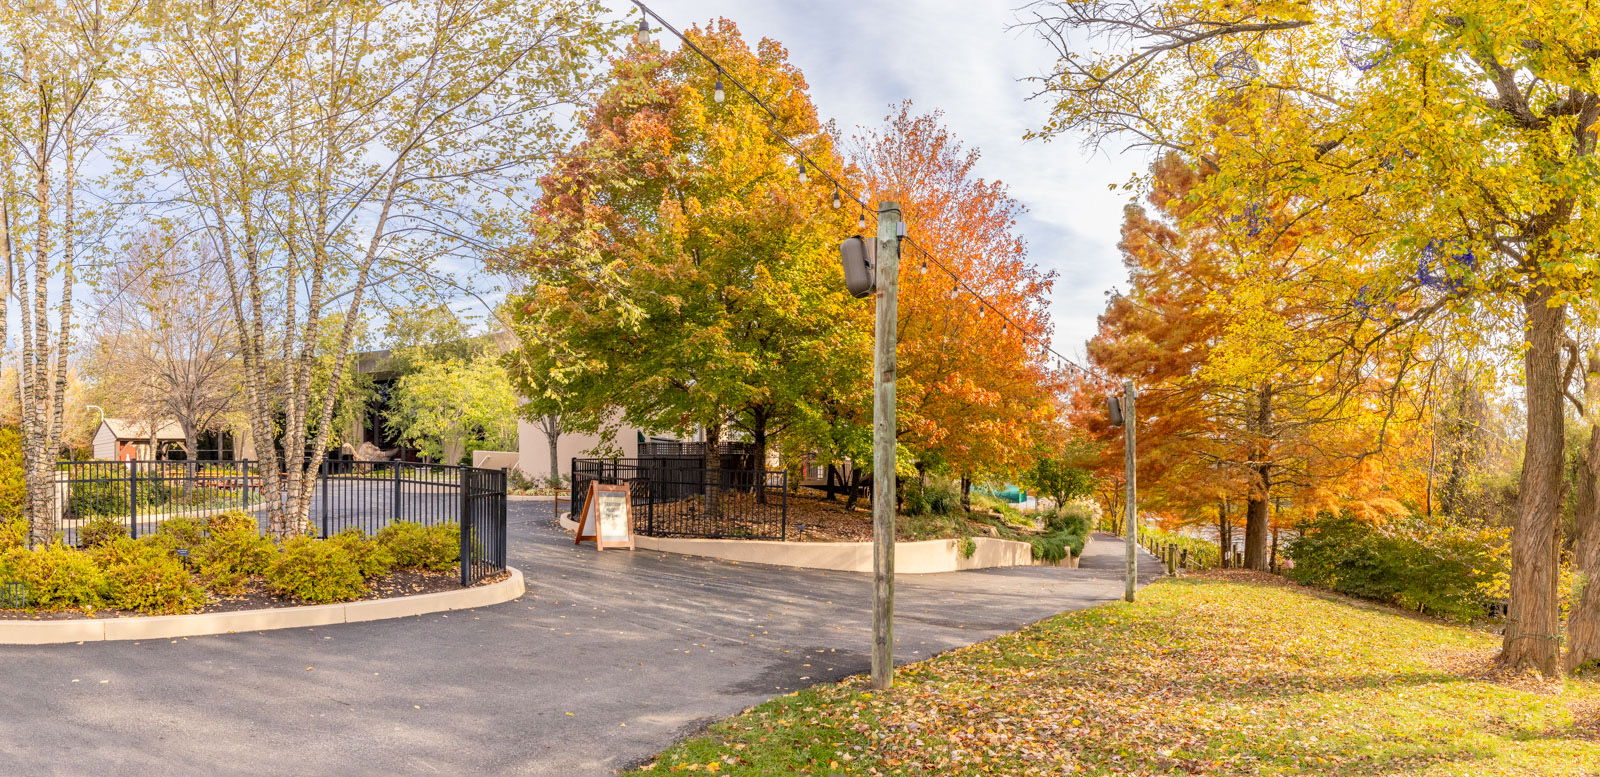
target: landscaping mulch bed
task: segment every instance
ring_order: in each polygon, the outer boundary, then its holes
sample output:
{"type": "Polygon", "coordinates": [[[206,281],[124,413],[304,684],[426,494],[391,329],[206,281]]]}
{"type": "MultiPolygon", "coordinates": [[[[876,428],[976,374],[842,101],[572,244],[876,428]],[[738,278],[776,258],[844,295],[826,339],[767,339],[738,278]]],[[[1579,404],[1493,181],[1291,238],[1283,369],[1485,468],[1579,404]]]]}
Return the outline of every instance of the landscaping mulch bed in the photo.
{"type": "MultiPolygon", "coordinates": [[[[806,488],[788,497],[788,537],[790,541],[813,542],[864,542],[873,540],[872,516],[869,503],[863,498],[854,509],[845,509],[845,498],[841,495],[837,501],[828,501],[822,492],[806,488]]],[[[969,526],[974,536],[1002,537],[996,527],[978,519],[983,518],[998,522],[1002,518],[975,511],[969,514],[969,526]]],[[[916,518],[901,515],[897,521],[899,541],[912,541],[929,537],[911,535],[908,530],[916,518]]],[[[1024,534],[1032,532],[1018,527],[1011,527],[1024,534]]],[[[957,536],[952,532],[945,532],[951,536],[957,536]]]]}
{"type": "MultiPolygon", "coordinates": [[[[432,573],[415,570],[400,570],[380,578],[369,580],[368,594],[351,601],[363,601],[441,592],[461,589],[459,572],[432,573]]],[[[213,597],[211,601],[191,614],[227,612],[274,608],[306,606],[310,603],[284,598],[269,591],[263,580],[257,579],[250,582],[244,595],[229,597],[213,597]]],[[[91,614],[80,610],[48,611],[0,610],[0,620],[63,620],[93,618],[140,617],[145,614],[132,611],[113,609],[100,609],[91,614]]],[[[505,572],[483,579],[472,587],[487,585],[504,580],[511,573],[505,572]]]]}

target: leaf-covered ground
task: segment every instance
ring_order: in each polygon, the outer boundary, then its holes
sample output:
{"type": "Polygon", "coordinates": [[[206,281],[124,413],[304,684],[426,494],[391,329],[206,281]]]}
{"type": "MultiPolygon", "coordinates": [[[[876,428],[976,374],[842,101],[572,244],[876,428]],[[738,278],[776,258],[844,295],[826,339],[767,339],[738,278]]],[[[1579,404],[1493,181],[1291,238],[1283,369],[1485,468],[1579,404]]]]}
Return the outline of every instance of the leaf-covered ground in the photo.
{"type": "Polygon", "coordinates": [[[677,745],[634,774],[833,775],[1458,775],[1462,777],[1600,775],[1600,686],[1581,682],[1553,684],[1493,672],[1493,635],[1415,618],[1373,605],[1227,572],[1154,584],[1132,605],[1121,603],[1055,617],[1015,633],[901,669],[892,692],[869,693],[860,678],[781,697],[716,725],[705,735],[677,745]]]}

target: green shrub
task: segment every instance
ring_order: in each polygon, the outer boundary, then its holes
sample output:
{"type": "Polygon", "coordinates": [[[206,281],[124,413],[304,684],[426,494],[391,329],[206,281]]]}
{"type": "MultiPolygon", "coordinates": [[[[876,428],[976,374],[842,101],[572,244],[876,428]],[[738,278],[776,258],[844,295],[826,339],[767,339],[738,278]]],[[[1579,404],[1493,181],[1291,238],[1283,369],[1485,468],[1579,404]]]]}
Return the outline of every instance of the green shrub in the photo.
{"type": "Polygon", "coordinates": [[[395,567],[440,572],[448,571],[456,567],[460,558],[460,541],[459,526],[453,523],[430,526],[409,522],[396,522],[385,527],[377,535],[378,542],[390,551],[395,567]]]}
{"type": "Polygon", "coordinates": [[[89,548],[95,548],[128,536],[128,529],[121,520],[107,516],[97,516],[88,520],[79,531],[79,541],[82,546],[89,548]]]}
{"type": "Polygon", "coordinates": [[[264,574],[277,549],[270,539],[257,533],[252,522],[250,528],[242,529],[237,526],[213,529],[205,540],[190,550],[190,560],[201,580],[210,590],[222,595],[236,595],[243,593],[245,583],[252,577],[264,574]]]}
{"type": "Polygon", "coordinates": [[[902,513],[906,515],[950,515],[956,512],[960,503],[960,495],[958,490],[952,483],[930,480],[925,483],[918,480],[911,480],[906,483],[902,505],[902,513]]]}
{"type": "Polygon", "coordinates": [[[176,547],[192,548],[200,544],[205,538],[205,526],[197,519],[187,516],[179,516],[166,519],[159,523],[156,534],[168,537],[174,542],[176,547]]]}
{"type": "Polygon", "coordinates": [[[1071,557],[1081,556],[1088,538],[1094,527],[1095,519],[1091,512],[1077,505],[1068,504],[1058,507],[1043,517],[1047,534],[1029,538],[1035,559],[1056,563],[1071,557]]]}
{"type": "Polygon", "coordinates": [[[388,574],[395,565],[395,557],[393,551],[375,539],[367,537],[359,528],[352,527],[344,530],[331,537],[326,541],[340,544],[356,563],[363,576],[368,578],[388,574]]]}
{"type": "Polygon", "coordinates": [[[971,559],[975,554],[977,547],[974,538],[969,536],[961,538],[958,550],[962,559],[971,559]]]}
{"type": "Polygon", "coordinates": [[[25,489],[23,474],[23,459],[20,430],[15,425],[0,427],[0,521],[22,518],[25,489]]]}
{"type": "Polygon", "coordinates": [[[182,562],[170,554],[162,542],[119,538],[97,548],[95,555],[105,574],[105,601],[109,606],[149,614],[176,614],[194,611],[206,601],[205,593],[182,562]]]}
{"type": "Polygon", "coordinates": [[[12,519],[0,520],[0,554],[13,549],[26,547],[29,533],[29,526],[27,520],[21,517],[12,519]]]}
{"type": "Polygon", "coordinates": [[[1289,545],[1287,553],[1294,565],[1286,572],[1291,579],[1359,597],[1370,598],[1436,616],[1466,622],[1484,616],[1491,605],[1503,597],[1509,570],[1507,530],[1433,524],[1417,518],[1376,526],[1352,518],[1326,516],[1302,526],[1302,536],[1289,545]]]}
{"type": "Polygon", "coordinates": [[[1085,542],[1085,536],[1064,530],[1045,535],[1028,538],[1033,547],[1032,554],[1034,559],[1055,563],[1062,561],[1070,556],[1074,557],[1081,556],[1085,542]]]}
{"type": "Polygon", "coordinates": [[[90,555],[57,543],[32,550],[13,550],[10,554],[12,572],[18,581],[25,583],[30,606],[52,610],[74,608],[92,610],[100,605],[107,581],[104,572],[90,555]]]}
{"type": "Polygon", "coordinates": [[[952,515],[960,508],[960,494],[958,489],[954,484],[947,482],[930,483],[923,490],[927,508],[930,513],[941,515],[952,515]]]}
{"type": "Polygon", "coordinates": [[[1051,533],[1065,531],[1072,532],[1086,538],[1093,530],[1096,522],[1095,517],[1090,511],[1081,506],[1070,503],[1056,508],[1045,516],[1045,526],[1051,533]]]}
{"type": "Polygon", "coordinates": [[[232,510],[212,515],[207,519],[205,529],[210,534],[233,532],[248,532],[254,534],[258,533],[258,522],[252,515],[240,510],[232,510]]]}
{"type": "Polygon", "coordinates": [[[365,594],[367,590],[358,564],[342,544],[303,536],[291,539],[283,543],[277,556],[270,561],[266,570],[266,582],[276,593],[307,602],[326,603],[355,599],[365,594]]]}

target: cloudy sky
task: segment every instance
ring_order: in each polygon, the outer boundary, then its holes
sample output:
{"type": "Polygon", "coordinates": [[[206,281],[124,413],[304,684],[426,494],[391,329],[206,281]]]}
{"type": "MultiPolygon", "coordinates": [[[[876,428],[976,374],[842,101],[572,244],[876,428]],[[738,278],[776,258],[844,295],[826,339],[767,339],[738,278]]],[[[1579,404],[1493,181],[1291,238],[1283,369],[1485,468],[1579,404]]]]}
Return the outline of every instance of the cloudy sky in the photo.
{"type": "MultiPolygon", "coordinates": [[[[1018,0],[646,0],[652,9],[680,28],[721,16],[734,20],[749,41],[768,36],[781,42],[806,75],[822,116],[834,119],[843,131],[880,122],[893,102],[909,98],[922,110],[940,109],[953,133],[982,152],[981,175],[1005,182],[1030,212],[1020,223],[1034,262],[1057,272],[1053,304],[1057,348],[1072,357],[1081,354],[1083,340],[1091,334],[1106,291],[1125,277],[1115,248],[1121,212],[1129,194],[1109,191],[1108,184],[1124,182],[1148,162],[1142,150],[1119,154],[1120,147],[1092,153],[1076,140],[1024,141],[1024,134],[1041,123],[1049,108],[1043,101],[1028,101],[1033,88],[1021,79],[1045,72],[1053,58],[1050,49],[1026,30],[1010,30],[1018,0]]],[[[621,0],[611,0],[619,10],[628,6],[621,0]]]]}

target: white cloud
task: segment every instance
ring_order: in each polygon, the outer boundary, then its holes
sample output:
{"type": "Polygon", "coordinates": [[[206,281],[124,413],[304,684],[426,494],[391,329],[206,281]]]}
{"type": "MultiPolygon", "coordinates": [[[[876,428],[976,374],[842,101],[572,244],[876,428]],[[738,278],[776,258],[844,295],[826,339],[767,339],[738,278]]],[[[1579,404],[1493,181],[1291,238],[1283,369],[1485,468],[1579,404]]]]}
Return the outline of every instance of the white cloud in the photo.
{"type": "Polygon", "coordinates": [[[651,0],[650,7],[680,28],[721,16],[734,20],[749,41],[769,36],[783,44],[806,76],[822,117],[834,119],[842,130],[878,124],[892,103],[909,98],[922,110],[942,109],[947,125],[962,141],[982,151],[981,175],[1004,181],[1030,211],[1021,224],[1033,262],[1058,273],[1052,309],[1058,350],[1075,355],[1093,330],[1107,289],[1124,283],[1125,275],[1116,246],[1126,193],[1107,190],[1147,166],[1144,153],[1092,153],[1071,139],[1024,141],[1025,132],[1040,125],[1050,110],[1046,101],[1028,101],[1034,87],[1022,79],[1047,71],[1054,53],[1027,30],[1013,30],[1015,0],[907,0],[900,2],[848,0],[651,0]]]}

